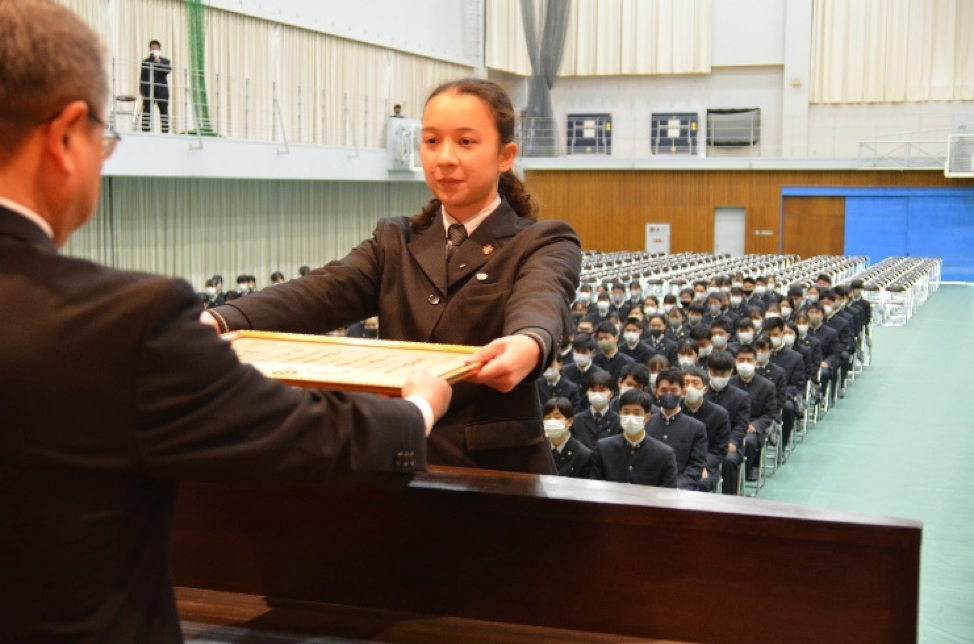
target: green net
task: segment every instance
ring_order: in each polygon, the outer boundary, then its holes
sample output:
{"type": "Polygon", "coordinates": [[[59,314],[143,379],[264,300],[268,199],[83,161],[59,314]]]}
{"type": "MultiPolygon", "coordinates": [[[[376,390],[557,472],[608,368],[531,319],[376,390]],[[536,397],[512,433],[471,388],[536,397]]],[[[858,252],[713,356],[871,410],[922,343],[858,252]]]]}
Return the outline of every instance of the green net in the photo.
{"type": "MultiPolygon", "coordinates": [[[[187,10],[190,59],[190,86],[192,103],[199,134],[207,136],[215,136],[210,117],[205,75],[205,31],[206,9],[201,0],[186,0],[187,10]]],[[[196,134],[195,130],[186,133],[196,134]]]]}

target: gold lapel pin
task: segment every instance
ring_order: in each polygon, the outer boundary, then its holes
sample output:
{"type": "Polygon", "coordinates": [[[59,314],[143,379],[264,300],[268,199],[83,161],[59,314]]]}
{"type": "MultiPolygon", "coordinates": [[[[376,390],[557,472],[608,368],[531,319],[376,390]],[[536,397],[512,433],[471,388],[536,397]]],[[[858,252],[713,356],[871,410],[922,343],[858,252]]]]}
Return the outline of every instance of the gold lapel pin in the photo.
{"type": "Polygon", "coordinates": [[[476,275],[476,279],[480,281],[485,281],[488,277],[489,276],[485,273],[479,273],[476,275]]]}
{"type": "Polygon", "coordinates": [[[483,245],[482,252],[484,255],[489,255],[493,253],[495,248],[491,245],[489,244],[484,246],[483,245]]]}

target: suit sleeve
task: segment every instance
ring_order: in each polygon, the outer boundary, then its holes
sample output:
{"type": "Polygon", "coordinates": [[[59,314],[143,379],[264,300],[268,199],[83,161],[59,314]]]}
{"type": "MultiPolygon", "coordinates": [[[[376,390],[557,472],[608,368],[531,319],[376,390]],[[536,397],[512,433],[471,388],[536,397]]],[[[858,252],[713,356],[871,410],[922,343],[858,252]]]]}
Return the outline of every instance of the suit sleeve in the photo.
{"type": "Polygon", "coordinates": [[[708,444],[708,451],[707,464],[710,475],[714,475],[720,471],[720,468],[728,450],[728,443],[730,439],[731,431],[729,414],[725,413],[719,415],[717,426],[714,435],[714,441],[708,444]]]}
{"type": "Polygon", "coordinates": [[[602,455],[600,447],[596,445],[592,452],[589,476],[587,477],[593,480],[605,480],[604,467],[602,455]]]}
{"type": "Polygon", "coordinates": [[[678,489],[677,465],[674,452],[669,449],[662,457],[662,464],[658,487],[678,489]]]}
{"type": "Polygon", "coordinates": [[[152,476],[228,482],[279,481],[309,482],[319,480],[334,472],[351,471],[405,472],[425,468],[425,428],[421,412],[410,402],[365,395],[294,389],[263,377],[254,368],[240,363],[229,344],[197,321],[201,310],[192,290],[185,283],[166,281],[146,320],[137,356],[137,374],[132,395],[135,419],[134,442],[143,470],[152,476]]]}
{"type": "Polygon", "coordinates": [[[790,375],[790,379],[786,388],[786,392],[788,396],[799,397],[803,396],[805,382],[804,371],[804,361],[796,351],[797,359],[792,361],[790,375]]]}
{"type": "MultiPolygon", "coordinates": [[[[544,371],[571,325],[570,305],[574,298],[581,271],[581,251],[578,237],[569,225],[559,221],[545,221],[532,225],[529,230],[536,238],[523,258],[505,311],[504,336],[522,333],[532,333],[541,337],[546,344],[539,365],[530,377],[537,377],[544,371]]],[[[519,234],[530,234],[526,231],[519,234]]]]}
{"type": "Polygon", "coordinates": [[[592,451],[584,451],[579,454],[579,467],[578,478],[587,479],[591,478],[593,455],[592,451]]]}
{"type": "Polygon", "coordinates": [[[378,314],[378,297],[382,258],[379,240],[390,222],[384,219],[378,225],[371,238],[362,242],[345,257],[313,271],[304,277],[265,289],[209,311],[226,321],[227,330],[252,329],[298,333],[321,334],[378,314]]]}
{"type": "Polygon", "coordinates": [[[771,384],[771,388],[766,388],[758,402],[759,406],[757,417],[751,419],[751,423],[762,437],[777,416],[776,405],[776,392],[771,384]]]}
{"type": "Polygon", "coordinates": [[[746,396],[736,409],[732,421],[730,442],[734,444],[738,451],[742,450],[748,427],[750,424],[750,402],[748,394],[742,392],[746,396]]]}
{"type": "Polygon", "coordinates": [[[686,490],[698,490],[703,470],[707,467],[708,444],[705,426],[700,423],[694,436],[689,461],[684,471],[679,477],[677,487],[686,490]]]}

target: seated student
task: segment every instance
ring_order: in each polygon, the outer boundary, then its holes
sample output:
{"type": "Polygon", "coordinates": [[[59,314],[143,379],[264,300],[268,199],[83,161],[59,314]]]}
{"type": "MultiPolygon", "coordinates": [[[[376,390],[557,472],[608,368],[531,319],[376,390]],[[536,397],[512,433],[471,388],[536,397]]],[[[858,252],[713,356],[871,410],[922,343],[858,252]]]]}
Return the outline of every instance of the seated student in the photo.
{"type": "Polygon", "coordinates": [[[746,313],[737,323],[736,336],[736,342],[732,342],[730,346],[735,355],[738,348],[743,345],[749,345],[753,344],[756,334],[753,323],[746,313]]]}
{"type": "Polygon", "coordinates": [[[591,374],[602,370],[592,364],[597,347],[596,341],[591,335],[584,333],[578,333],[573,342],[573,360],[572,364],[564,366],[561,372],[562,376],[579,386],[584,388],[585,381],[591,374]]]}
{"type": "Polygon", "coordinates": [[[635,279],[629,283],[629,290],[630,296],[629,298],[630,312],[637,309],[641,310],[644,298],[643,287],[638,279],[635,279]]]}
{"type": "Polygon", "coordinates": [[[610,311],[615,313],[621,321],[626,319],[632,306],[627,296],[627,286],[621,283],[616,283],[611,286],[610,298],[612,306],[610,311]]]}
{"type": "MultiPolygon", "coordinates": [[[[807,317],[808,327],[806,337],[819,343],[821,350],[822,360],[820,364],[819,380],[823,391],[828,387],[833,377],[837,375],[843,361],[842,357],[843,349],[838,340],[838,333],[833,329],[823,324],[824,316],[824,307],[817,302],[808,306],[807,313],[800,317],[807,317]]],[[[801,338],[802,325],[798,324],[800,340],[801,338]]]]}
{"type": "Polygon", "coordinates": [[[825,290],[830,289],[832,285],[832,281],[830,276],[824,273],[819,275],[816,279],[816,283],[820,290],[825,290]]]}
{"type": "Polygon", "coordinates": [[[593,287],[588,283],[582,283],[578,290],[578,295],[576,299],[581,302],[587,307],[591,308],[594,303],[595,297],[593,294],[593,287]]]}
{"type": "Polygon", "coordinates": [[[741,305],[745,313],[751,307],[759,308],[763,314],[765,305],[762,297],[757,296],[755,292],[756,288],[756,283],[755,279],[749,276],[743,280],[742,288],[743,300],[741,305]]]}
{"type": "MultiPolygon", "coordinates": [[[[719,351],[730,350],[733,327],[724,319],[717,319],[711,326],[711,336],[710,341],[714,351],[719,351]]],[[[733,343],[735,347],[737,343],[733,343]]]]}
{"type": "Polygon", "coordinates": [[[733,316],[737,320],[746,316],[746,312],[743,295],[743,292],[740,286],[732,286],[729,296],[729,301],[728,314],[733,316]]]}
{"type": "Polygon", "coordinates": [[[599,440],[592,454],[591,479],[672,488],[677,488],[677,466],[674,449],[648,436],[644,426],[651,417],[651,399],[645,392],[631,390],[622,395],[623,433],[599,440]]]}
{"type": "Polygon", "coordinates": [[[680,307],[685,314],[693,302],[694,293],[692,288],[685,288],[680,291],[678,299],[680,307]]]}
{"type": "Polygon", "coordinates": [[[860,311],[848,306],[850,301],[849,290],[839,284],[832,289],[835,296],[835,304],[837,315],[843,316],[850,324],[851,332],[853,336],[854,347],[858,347],[862,330],[864,326],[863,320],[860,311]]]}
{"type": "Polygon", "coordinates": [[[855,348],[851,324],[843,317],[838,315],[835,306],[835,293],[829,289],[821,292],[819,303],[822,307],[823,315],[823,325],[835,331],[837,335],[838,343],[840,347],[840,356],[839,375],[841,379],[840,386],[844,387],[847,374],[855,348]]]}
{"type": "MultiPolygon", "coordinates": [[[[643,311],[641,307],[634,307],[628,312],[628,317],[623,320],[627,321],[630,319],[637,321],[640,325],[641,335],[644,330],[645,326],[645,316],[643,311]]],[[[640,338],[642,340],[642,334],[640,338]]]]}
{"type": "MultiPolygon", "coordinates": [[[[787,295],[787,306],[791,307],[794,316],[805,310],[805,304],[804,291],[802,286],[798,284],[793,284],[788,288],[787,295]]],[[[790,318],[793,322],[794,317],[790,318]]]]}
{"type": "Polygon", "coordinates": [[[706,369],[706,359],[711,354],[713,347],[711,342],[712,334],[711,329],[707,326],[701,325],[690,330],[690,340],[696,343],[697,347],[698,361],[696,366],[706,369]]]}
{"type": "Polygon", "coordinates": [[[643,333],[643,328],[640,322],[635,318],[630,317],[625,323],[623,327],[622,342],[619,343],[618,348],[620,354],[627,356],[637,363],[645,365],[648,360],[654,355],[653,349],[641,340],[643,333]]]}
{"type": "Polygon", "coordinates": [[[653,316],[663,312],[660,303],[659,298],[655,295],[649,295],[643,301],[643,305],[642,309],[645,319],[647,320],[653,316]]]}
{"type": "Polygon", "coordinates": [[[689,327],[685,323],[683,312],[679,307],[672,309],[666,313],[667,321],[667,330],[665,333],[666,337],[678,343],[686,339],[689,331],[689,327]]]}
{"type": "Polygon", "coordinates": [[[707,281],[703,280],[697,280],[692,284],[693,298],[693,302],[698,302],[702,304],[706,299],[709,289],[709,285],[707,281]]]}
{"type": "Polygon", "coordinates": [[[591,322],[596,329],[601,323],[605,321],[611,309],[611,299],[608,293],[603,291],[598,293],[594,309],[590,306],[590,311],[585,319],[591,322]]]}
{"type": "Polygon", "coordinates": [[[660,408],[660,413],[653,416],[649,422],[646,430],[649,436],[672,447],[676,456],[678,477],[677,488],[685,490],[698,490],[707,462],[708,447],[706,429],[703,423],[681,412],[681,404],[684,393],[683,375],[678,369],[670,368],[660,373],[657,379],[656,395],[660,408]]]}
{"type": "Polygon", "coordinates": [[[683,371],[698,364],[699,356],[697,345],[693,340],[686,340],[681,343],[678,350],[678,354],[677,365],[680,371],[683,371]]]}
{"type": "Polygon", "coordinates": [[[650,373],[649,368],[644,364],[634,363],[624,367],[619,378],[617,387],[618,395],[610,401],[610,409],[618,414],[620,402],[619,402],[621,395],[627,391],[634,389],[640,391],[645,391],[649,388],[650,378],[650,373]]]}
{"type": "Polygon", "coordinates": [[[609,372],[614,379],[619,379],[622,368],[626,365],[634,363],[634,359],[619,352],[619,331],[615,324],[608,322],[604,322],[596,328],[597,341],[599,350],[593,358],[593,364],[597,367],[609,372]]]}
{"type": "Polygon", "coordinates": [[[555,352],[551,364],[537,381],[539,399],[542,404],[553,398],[565,398],[571,403],[574,411],[582,411],[580,400],[580,390],[577,384],[562,376],[561,370],[564,366],[559,352],[555,352]]]}
{"type": "Polygon", "coordinates": [[[596,333],[594,332],[595,326],[588,318],[583,318],[576,326],[576,335],[581,334],[586,334],[592,336],[596,333]]]}
{"type": "Polygon", "coordinates": [[[708,359],[709,385],[704,397],[727,411],[730,419],[730,434],[727,447],[727,452],[722,465],[723,484],[722,494],[736,494],[738,479],[744,456],[745,439],[750,422],[750,401],[747,393],[737,388],[728,385],[736,364],[733,356],[725,351],[715,351],[708,359]]]}
{"type": "Polygon", "coordinates": [[[851,299],[850,306],[859,309],[862,315],[863,320],[864,330],[868,330],[872,320],[872,305],[867,299],[863,298],[864,282],[860,279],[854,279],[850,285],[850,293],[851,299]]]}
{"type": "Polygon", "coordinates": [[[580,321],[586,317],[588,313],[587,306],[581,302],[576,300],[572,305],[572,327],[573,329],[577,328],[580,321]]]}
{"type": "Polygon", "coordinates": [[[655,398],[656,381],[660,372],[671,367],[671,362],[663,355],[659,354],[652,357],[647,363],[650,374],[650,380],[648,390],[654,400],[654,404],[658,404],[655,398]]]}
{"type": "Polygon", "coordinates": [[[786,331],[785,322],[779,318],[774,318],[766,321],[766,332],[771,351],[770,363],[780,368],[784,374],[786,395],[782,409],[783,446],[788,444],[797,414],[797,405],[804,397],[806,369],[804,360],[801,354],[785,345],[786,331]]]}
{"type": "Polygon", "coordinates": [[[724,319],[729,320],[729,316],[724,307],[722,294],[718,291],[708,294],[704,304],[706,312],[703,317],[703,324],[710,328],[714,322],[719,319],[724,319]]]}
{"type": "Polygon", "coordinates": [[[662,312],[664,315],[669,313],[671,310],[680,308],[678,300],[672,293],[667,293],[669,294],[664,295],[662,303],[662,312]]]}
{"type": "Polygon", "coordinates": [[[650,317],[647,323],[649,331],[649,337],[645,340],[646,346],[651,349],[653,355],[662,355],[671,363],[675,363],[677,358],[678,346],[678,342],[670,338],[665,335],[667,326],[666,317],[660,314],[657,314],[650,317]]]}
{"type": "MultiPolygon", "coordinates": [[[[782,331],[783,344],[786,348],[791,349],[800,355],[803,361],[803,376],[804,380],[803,387],[808,381],[813,380],[818,368],[820,357],[817,361],[811,348],[800,342],[798,335],[799,331],[797,325],[794,321],[787,321],[782,331]]],[[[807,331],[807,318],[806,320],[806,333],[807,331]]]]}
{"type": "Polygon", "coordinates": [[[599,439],[620,433],[619,416],[609,408],[609,403],[614,394],[615,381],[607,371],[599,370],[588,378],[585,388],[585,397],[590,407],[585,411],[576,413],[573,422],[573,435],[583,444],[593,450],[599,439]]]}
{"type": "Polygon", "coordinates": [[[573,364],[573,345],[575,334],[570,330],[566,329],[566,333],[557,352],[561,359],[563,366],[570,364],[573,364]]]}
{"type": "Polygon", "coordinates": [[[573,404],[567,399],[560,396],[546,401],[543,407],[543,426],[552,448],[552,456],[555,462],[559,476],[587,479],[590,473],[591,463],[591,450],[576,439],[570,432],[574,417],[573,404]]]}
{"type": "Polygon", "coordinates": [[[755,339],[761,336],[763,329],[764,315],[764,311],[758,307],[752,306],[747,308],[747,315],[750,319],[752,324],[755,339]]]}
{"type": "Polygon", "coordinates": [[[701,302],[692,302],[686,310],[686,321],[689,331],[696,327],[703,325],[703,321],[706,310],[704,306],[701,302]]]}
{"type": "Polygon", "coordinates": [[[689,416],[703,423],[706,427],[708,448],[707,465],[702,474],[699,490],[710,492],[715,490],[719,477],[720,469],[728,451],[728,444],[731,430],[729,414],[725,409],[713,402],[706,400],[705,396],[709,388],[709,376],[703,368],[692,367],[684,372],[685,393],[682,410],[689,416]]]}
{"type": "Polygon", "coordinates": [[[768,278],[759,275],[755,280],[754,296],[764,303],[765,307],[769,305],[773,299],[774,294],[772,289],[768,285],[768,278]]]}
{"type": "Polygon", "coordinates": [[[774,384],[756,373],[757,353],[753,345],[743,345],[738,350],[736,361],[737,375],[731,377],[729,384],[747,393],[750,400],[750,421],[745,439],[745,453],[748,465],[746,476],[748,481],[758,480],[758,454],[766,435],[777,416],[777,393],[774,384]]]}

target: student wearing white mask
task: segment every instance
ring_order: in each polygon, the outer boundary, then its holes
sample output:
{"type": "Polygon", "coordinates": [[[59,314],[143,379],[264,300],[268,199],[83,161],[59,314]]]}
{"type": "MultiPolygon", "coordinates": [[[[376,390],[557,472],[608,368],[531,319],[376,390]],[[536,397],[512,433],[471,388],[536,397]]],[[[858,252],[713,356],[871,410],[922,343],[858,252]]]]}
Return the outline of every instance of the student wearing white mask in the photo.
{"type": "Polygon", "coordinates": [[[702,474],[699,490],[709,492],[714,491],[719,479],[720,469],[727,454],[731,429],[729,414],[725,409],[713,402],[706,400],[705,396],[709,389],[709,376],[704,368],[694,367],[687,370],[684,374],[685,391],[683,405],[683,411],[689,416],[703,423],[706,427],[708,444],[707,465],[702,474]]]}
{"type": "Polygon", "coordinates": [[[737,344],[732,342],[731,330],[732,328],[726,320],[719,319],[712,324],[711,329],[711,337],[710,341],[714,351],[729,351],[733,352],[737,344]]]}
{"type": "Polygon", "coordinates": [[[712,330],[706,326],[699,326],[690,330],[690,339],[696,343],[698,359],[695,365],[690,365],[705,368],[707,358],[713,350],[712,341],[712,330]]]}
{"type": "Polygon", "coordinates": [[[730,433],[727,445],[727,452],[722,464],[722,494],[736,494],[741,465],[743,461],[745,439],[750,422],[750,403],[748,395],[743,391],[729,385],[735,365],[735,358],[727,351],[716,351],[707,359],[709,381],[707,390],[704,395],[707,400],[718,405],[728,413],[730,420],[730,433]]]}
{"type": "Polygon", "coordinates": [[[142,131],[150,131],[153,104],[158,108],[161,122],[161,130],[164,134],[169,132],[169,114],[168,110],[170,95],[169,91],[168,78],[172,71],[170,59],[163,57],[160,43],[157,39],[149,42],[149,56],[141,62],[140,79],[140,94],[143,99],[142,116],[142,131]]]}
{"type": "Polygon", "coordinates": [[[698,364],[699,356],[697,344],[692,340],[686,340],[679,345],[678,354],[677,365],[681,371],[683,371],[698,364]]]}
{"type": "Polygon", "coordinates": [[[777,394],[774,384],[756,373],[757,359],[755,347],[750,344],[739,347],[736,362],[737,375],[730,377],[729,385],[737,388],[747,393],[750,399],[750,421],[745,439],[745,452],[747,464],[746,480],[753,481],[757,480],[759,448],[777,416],[777,394]]]}
{"type": "MultiPolygon", "coordinates": [[[[787,400],[788,385],[786,371],[771,362],[772,347],[767,336],[762,336],[754,342],[756,354],[756,374],[772,382],[775,387],[776,397],[776,418],[781,420],[787,400]]],[[[773,445],[778,445],[779,434],[775,426],[769,436],[769,442],[773,445]]]]}
{"type": "Polygon", "coordinates": [[[553,398],[566,398],[572,405],[574,410],[581,411],[579,386],[575,383],[562,376],[561,371],[564,366],[561,355],[556,351],[551,364],[537,381],[539,400],[542,404],[553,398]]]}
{"type": "Polygon", "coordinates": [[[662,312],[658,296],[652,295],[645,298],[643,302],[643,312],[647,320],[652,316],[662,312]]]}
{"type": "Polygon", "coordinates": [[[784,372],[786,397],[782,409],[782,429],[784,445],[788,445],[797,415],[797,404],[804,396],[806,377],[806,366],[802,355],[785,345],[786,335],[786,326],[782,319],[767,320],[766,332],[771,348],[770,363],[780,368],[784,372]]]}
{"type": "Polygon", "coordinates": [[[703,423],[682,413],[681,403],[684,395],[684,384],[683,375],[679,370],[670,368],[660,373],[657,380],[656,395],[660,408],[660,413],[652,416],[645,429],[649,436],[671,447],[676,455],[678,477],[677,484],[678,489],[694,491],[700,488],[702,476],[707,464],[708,447],[706,429],[703,423]]]}
{"type": "Polygon", "coordinates": [[[756,337],[753,323],[749,317],[742,317],[737,324],[737,345],[740,346],[753,344],[755,337],[756,337]]]}
{"type": "Polygon", "coordinates": [[[585,386],[585,396],[590,407],[586,410],[575,414],[573,424],[575,437],[583,444],[593,450],[598,440],[620,433],[619,415],[612,411],[609,407],[609,403],[614,393],[615,381],[608,372],[600,370],[590,375],[585,386]]]}
{"type": "Polygon", "coordinates": [[[652,401],[647,393],[631,389],[620,398],[623,430],[621,434],[599,440],[592,455],[591,479],[670,488],[676,488],[678,479],[676,457],[673,449],[647,435],[645,427],[651,416],[652,401]]]}
{"type": "Polygon", "coordinates": [[[794,349],[801,352],[806,361],[806,377],[811,380],[814,384],[818,384],[820,366],[823,360],[822,347],[821,342],[809,334],[809,325],[807,316],[803,311],[796,314],[794,322],[789,324],[795,334],[794,349]]]}
{"type": "MultiPolygon", "coordinates": [[[[594,337],[586,333],[578,333],[573,342],[572,363],[564,365],[561,371],[562,377],[572,382],[583,389],[588,378],[592,375],[603,370],[593,365],[593,359],[596,353],[597,345],[594,337]]],[[[588,409],[588,402],[580,392],[579,409],[588,409]]]]}
{"type": "Polygon", "coordinates": [[[586,479],[590,477],[592,451],[576,439],[571,432],[574,414],[572,404],[567,398],[557,397],[546,401],[543,406],[543,426],[550,443],[553,457],[559,476],[586,479]]]}
{"type": "Polygon", "coordinates": [[[654,355],[654,351],[645,343],[642,340],[644,329],[638,320],[630,318],[625,323],[623,327],[622,341],[618,345],[618,351],[622,354],[632,359],[637,363],[644,364],[654,355]]]}

